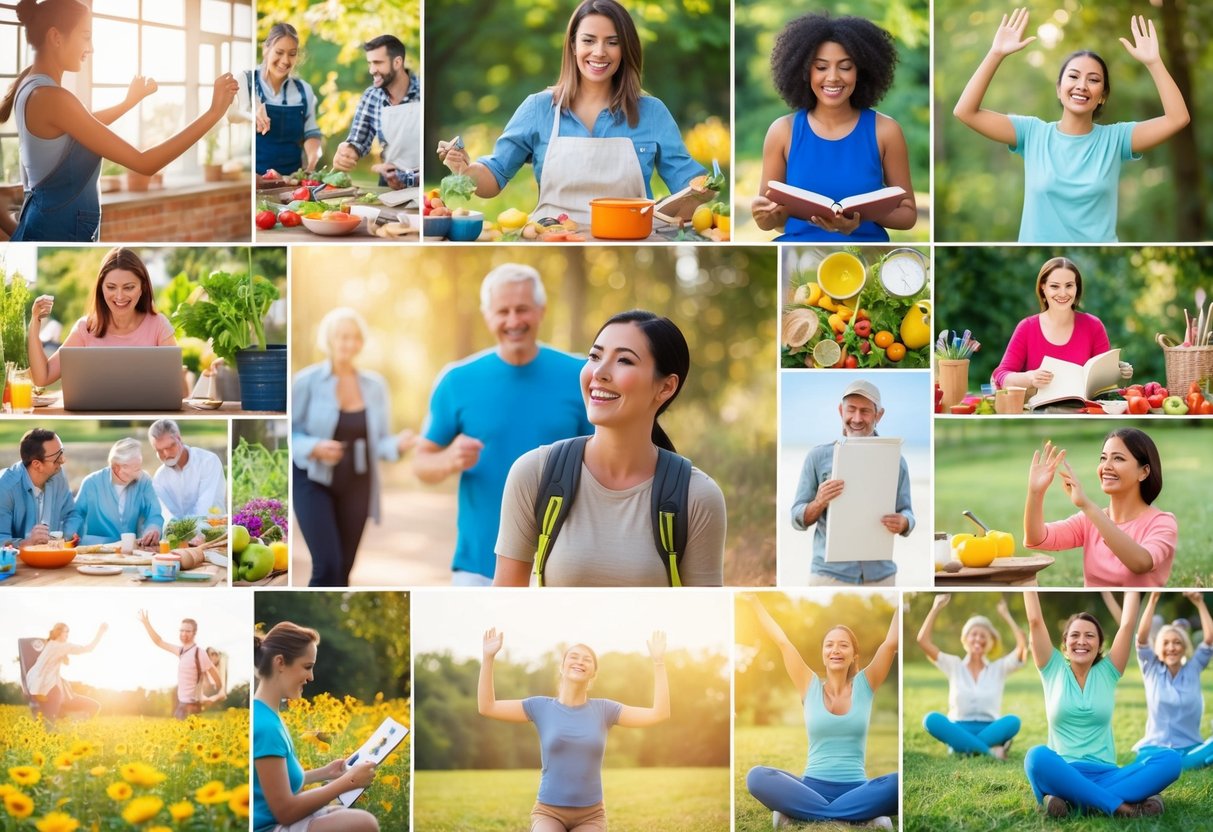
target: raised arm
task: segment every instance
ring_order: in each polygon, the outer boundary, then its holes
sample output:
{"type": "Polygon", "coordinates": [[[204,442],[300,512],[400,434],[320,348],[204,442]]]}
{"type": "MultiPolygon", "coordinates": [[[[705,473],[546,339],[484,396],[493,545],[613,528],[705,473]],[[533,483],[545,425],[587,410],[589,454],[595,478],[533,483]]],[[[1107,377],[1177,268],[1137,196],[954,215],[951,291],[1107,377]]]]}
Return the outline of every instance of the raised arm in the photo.
{"type": "Polygon", "coordinates": [[[1047,440],[1042,451],[1038,450],[1034,452],[1029,472],[1029,481],[1025,506],[1023,545],[1027,548],[1034,548],[1043,543],[1047,535],[1043,513],[1044,496],[1059,467],[1064,461],[1066,450],[1060,450],[1047,440]]]}
{"type": "Polygon", "coordinates": [[[153,643],[157,646],[171,653],[176,654],[177,652],[176,648],[161,638],[151,625],[147,610],[139,610],[137,614],[140,621],[143,625],[153,643]]]}
{"type": "Polygon", "coordinates": [[[952,113],[964,124],[987,138],[1008,145],[1014,145],[1016,141],[1015,128],[1007,115],[983,108],[982,103],[991,81],[1004,58],[1024,48],[1035,40],[1035,36],[1024,38],[1028,20],[1027,8],[1020,8],[1013,11],[1009,19],[1005,14],[995,34],[991,47],[964,89],[952,113]]]}
{"type": "Polygon", "coordinates": [[[917,643],[930,660],[934,662],[941,651],[933,642],[932,635],[935,621],[940,611],[950,600],[950,594],[936,594],[931,608],[923,622],[917,635],[917,643]]]}
{"type": "Polygon", "coordinates": [[[995,609],[1008,625],[1012,632],[1016,643],[1016,653],[1019,661],[1022,662],[1026,661],[1027,651],[1027,645],[1025,635],[1011,614],[1005,597],[1001,597],[995,609]]]}
{"type": "Polygon", "coordinates": [[[886,679],[890,671],[899,648],[900,632],[900,622],[899,609],[895,608],[890,623],[886,638],[876,650],[872,660],[864,671],[871,689],[875,692],[886,679]]]}
{"type": "Polygon", "coordinates": [[[666,635],[661,631],[655,631],[647,643],[654,667],[654,683],[653,706],[649,708],[626,706],[622,708],[618,721],[619,725],[625,727],[645,727],[656,724],[669,718],[671,713],[668,678],[665,665],[666,635]]]}
{"type": "Polygon", "coordinates": [[[1186,103],[1177,85],[1163,64],[1159,42],[1153,22],[1140,15],[1131,17],[1131,30],[1134,40],[1132,44],[1125,38],[1119,39],[1131,56],[1146,66],[1154,82],[1164,109],[1164,115],[1136,123],[1131,135],[1131,150],[1136,153],[1151,149],[1170,138],[1189,124],[1190,116],[1186,103]]]}
{"type": "Polygon", "coordinates": [[[1115,635],[1108,657],[1119,672],[1123,674],[1131,651],[1140,603],[1140,592],[1133,590],[1129,590],[1124,593],[1123,609],[1119,627],[1115,635]]]}
{"type": "MultiPolygon", "coordinates": [[[[1149,646],[1149,635],[1151,628],[1152,621],[1156,606],[1162,593],[1156,591],[1150,593],[1143,611],[1137,629],[1136,640],[1137,646],[1149,646]]],[[[1114,611],[1114,615],[1118,615],[1119,609],[1114,611]]]]}
{"type": "Polygon", "coordinates": [[[41,322],[50,315],[54,299],[52,295],[40,295],[34,302],[31,308],[29,324],[27,330],[27,351],[32,379],[35,385],[42,386],[51,384],[58,380],[59,373],[56,365],[52,378],[50,364],[41,340],[41,322]]]}
{"type": "Polygon", "coordinates": [[[1211,616],[1202,592],[1196,591],[1190,591],[1183,594],[1197,607],[1202,629],[1203,643],[1207,645],[1213,646],[1213,616],[1211,616]]]}
{"type": "Polygon", "coordinates": [[[102,623],[99,627],[93,639],[89,644],[85,645],[82,652],[91,652],[97,647],[101,639],[108,629],[108,623],[102,623]]]}
{"type": "Polygon", "coordinates": [[[1024,595],[1024,600],[1028,623],[1028,632],[1031,651],[1037,668],[1042,669],[1048,662],[1052,654],[1053,648],[1047,626],[1043,617],[1037,592],[1032,590],[1025,590],[1024,595]]]}
{"type": "Polygon", "coordinates": [[[806,696],[813,674],[797,650],[780,627],[765,609],[757,595],[749,594],[745,596],[765,633],[775,644],[781,653],[786,671],[793,682],[802,701],[806,696]]]}
{"type": "Polygon", "coordinates": [[[483,716],[507,722],[526,722],[528,719],[521,700],[498,700],[495,695],[494,682],[494,658],[503,646],[503,633],[498,633],[494,627],[484,633],[482,663],[479,676],[478,689],[478,711],[483,716]]]}

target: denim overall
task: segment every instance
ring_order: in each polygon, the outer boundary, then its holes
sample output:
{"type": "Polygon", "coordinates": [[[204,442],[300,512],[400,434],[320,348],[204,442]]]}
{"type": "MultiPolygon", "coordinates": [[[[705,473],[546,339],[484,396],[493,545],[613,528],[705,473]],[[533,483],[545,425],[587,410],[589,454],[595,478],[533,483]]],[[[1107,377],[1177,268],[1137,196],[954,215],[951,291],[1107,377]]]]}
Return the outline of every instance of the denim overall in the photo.
{"type": "MultiPolygon", "coordinates": [[[[288,79],[286,83],[294,83],[301,99],[300,105],[271,104],[267,99],[259,78],[259,70],[253,70],[253,81],[259,100],[264,104],[270,123],[270,130],[265,134],[256,134],[256,170],[259,175],[271,168],[286,176],[299,169],[302,163],[302,144],[307,113],[307,97],[303,86],[299,79],[288,79]]],[[[287,97],[283,87],[283,101],[287,97]]]]}

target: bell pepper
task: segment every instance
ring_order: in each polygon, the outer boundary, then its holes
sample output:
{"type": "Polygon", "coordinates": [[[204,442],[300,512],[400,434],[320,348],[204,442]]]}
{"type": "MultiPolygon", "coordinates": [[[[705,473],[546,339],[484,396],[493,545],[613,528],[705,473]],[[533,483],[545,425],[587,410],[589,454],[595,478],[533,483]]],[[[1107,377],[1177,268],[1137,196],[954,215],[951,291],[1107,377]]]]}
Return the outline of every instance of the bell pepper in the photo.
{"type": "MultiPolygon", "coordinates": [[[[1188,394],[1185,398],[1189,414],[1199,414],[1205,401],[1202,393],[1199,392],[1199,387],[1197,390],[1188,394]]],[[[1196,386],[1194,382],[1194,387],[1196,386]]]]}

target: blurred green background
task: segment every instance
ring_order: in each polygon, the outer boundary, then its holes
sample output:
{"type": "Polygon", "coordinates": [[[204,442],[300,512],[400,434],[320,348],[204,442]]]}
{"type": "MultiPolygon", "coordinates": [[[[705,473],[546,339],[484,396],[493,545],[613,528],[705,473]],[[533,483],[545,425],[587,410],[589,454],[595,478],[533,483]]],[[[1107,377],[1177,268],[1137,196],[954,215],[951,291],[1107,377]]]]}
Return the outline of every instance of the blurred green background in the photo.
{"type": "MultiPolygon", "coordinates": [[[[1176,241],[1207,240],[1213,231],[1208,180],[1213,173],[1213,138],[1208,115],[1213,105],[1213,87],[1203,82],[1213,69],[1213,4],[1183,0],[1145,3],[1122,0],[1094,3],[1031,0],[1021,4],[1029,9],[1028,33],[1039,40],[1004,60],[985,97],[984,106],[998,112],[1031,115],[1051,122],[1059,117],[1055,83],[1064,57],[1077,49],[1092,49],[1107,61],[1112,90],[1099,122],[1142,121],[1163,114],[1158,92],[1147,69],[1127,54],[1118,38],[1130,38],[1130,14],[1143,14],[1154,20],[1162,48],[1163,61],[1184,94],[1191,117],[1190,127],[1135,162],[1124,164],[1121,175],[1118,234],[1121,241],[1176,241]]],[[[1023,163],[1003,146],[971,131],[950,114],[964,87],[986,53],[1001,19],[1013,7],[982,0],[936,0],[934,5],[935,79],[935,153],[936,239],[948,241],[1017,240],[1023,193],[1023,163]]]]}

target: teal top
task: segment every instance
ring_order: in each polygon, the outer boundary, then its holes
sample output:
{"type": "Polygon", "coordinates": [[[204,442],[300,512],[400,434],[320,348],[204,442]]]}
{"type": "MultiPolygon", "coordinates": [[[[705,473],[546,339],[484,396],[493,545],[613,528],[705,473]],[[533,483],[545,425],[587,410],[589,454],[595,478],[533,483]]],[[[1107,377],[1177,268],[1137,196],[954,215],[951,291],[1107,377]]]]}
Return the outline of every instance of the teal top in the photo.
{"type": "Polygon", "coordinates": [[[1115,689],[1122,675],[1106,656],[1091,667],[1084,686],[1080,687],[1067,661],[1055,647],[1049,660],[1040,672],[1044,689],[1046,712],[1049,725],[1048,746],[1068,762],[1087,762],[1116,764],[1112,722],[1115,689]]]}
{"type": "Polygon", "coordinates": [[[866,671],[860,671],[852,680],[851,706],[846,714],[836,715],[827,710],[824,703],[822,680],[813,673],[804,702],[804,714],[809,743],[805,777],[813,777],[838,782],[856,782],[866,780],[865,750],[874,693],[866,677],[866,671]]]}

